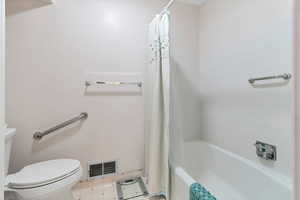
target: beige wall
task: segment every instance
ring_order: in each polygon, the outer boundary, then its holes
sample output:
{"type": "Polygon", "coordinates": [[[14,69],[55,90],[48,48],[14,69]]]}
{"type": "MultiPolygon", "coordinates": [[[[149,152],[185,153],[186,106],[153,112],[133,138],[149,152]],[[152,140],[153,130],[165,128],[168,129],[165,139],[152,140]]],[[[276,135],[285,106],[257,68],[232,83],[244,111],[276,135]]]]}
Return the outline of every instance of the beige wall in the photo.
{"type": "Polygon", "coordinates": [[[118,159],[120,172],[135,170],[144,168],[143,97],[139,94],[113,94],[109,93],[101,94],[84,94],[85,72],[142,72],[147,63],[147,30],[148,24],[155,14],[164,6],[167,1],[115,0],[110,1],[98,0],[56,0],[55,4],[31,10],[8,16],[7,22],[7,119],[9,126],[17,128],[17,135],[13,145],[10,172],[15,172],[29,163],[58,158],[72,158],[79,159],[86,170],[87,161],[108,160],[118,159]],[[32,140],[32,134],[36,131],[48,128],[84,111],[89,112],[89,119],[80,125],[62,130],[38,143],[32,140]]]}
{"type": "Polygon", "coordinates": [[[5,36],[5,2],[4,0],[0,0],[0,24],[0,129],[4,127],[5,125],[5,51],[4,53],[5,47],[5,40],[4,42],[5,36]]]}
{"type": "MultiPolygon", "coordinates": [[[[147,54],[148,24],[157,13],[165,6],[168,1],[126,0],[101,1],[93,0],[56,0],[54,4],[34,9],[24,9],[16,14],[14,9],[7,19],[7,116],[9,127],[17,127],[17,136],[13,146],[12,157],[10,172],[15,172],[27,164],[48,159],[67,157],[79,159],[85,168],[88,161],[118,159],[121,172],[129,171],[144,168],[144,148],[143,97],[139,95],[110,94],[100,95],[94,94],[84,95],[84,84],[86,72],[143,72],[147,64],[147,54]],[[80,126],[57,132],[57,136],[49,137],[40,143],[32,141],[32,134],[37,130],[42,130],[83,111],[89,112],[89,119],[80,126]]],[[[172,8],[172,27],[176,28],[176,33],[182,40],[174,42],[173,49],[182,49],[182,45],[192,46],[189,51],[178,50],[177,55],[177,62],[185,63],[184,67],[190,67],[196,60],[195,46],[197,42],[196,35],[197,7],[176,2],[172,8]],[[185,43],[185,38],[191,39],[185,43]],[[189,31],[192,27],[196,31],[189,31]]]]}
{"type": "MultiPolygon", "coordinates": [[[[4,52],[5,46],[4,42],[5,32],[5,2],[4,0],[0,0],[0,164],[0,183],[4,183],[4,165],[3,167],[4,159],[4,138],[1,130],[5,127],[5,105],[4,101],[5,95],[5,85],[4,81],[5,73],[4,71],[5,67],[5,63],[4,56],[5,58],[4,52]]],[[[0,184],[0,200],[4,200],[3,189],[3,184],[0,184]]]]}

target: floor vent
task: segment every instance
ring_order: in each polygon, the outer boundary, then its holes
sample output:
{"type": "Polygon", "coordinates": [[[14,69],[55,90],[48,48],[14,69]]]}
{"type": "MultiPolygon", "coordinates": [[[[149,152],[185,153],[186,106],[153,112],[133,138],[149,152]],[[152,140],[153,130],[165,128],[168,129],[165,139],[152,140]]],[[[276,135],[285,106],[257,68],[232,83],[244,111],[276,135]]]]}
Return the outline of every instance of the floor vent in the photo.
{"type": "Polygon", "coordinates": [[[146,196],[149,194],[145,185],[141,177],[137,177],[135,178],[129,179],[121,181],[118,181],[116,185],[117,189],[118,196],[118,200],[133,200],[137,198],[142,196],[146,196]]]}
{"type": "Polygon", "coordinates": [[[114,175],[117,173],[117,162],[115,161],[110,161],[108,162],[89,162],[88,165],[88,171],[89,179],[101,178],[105,176],[114,175]]]}

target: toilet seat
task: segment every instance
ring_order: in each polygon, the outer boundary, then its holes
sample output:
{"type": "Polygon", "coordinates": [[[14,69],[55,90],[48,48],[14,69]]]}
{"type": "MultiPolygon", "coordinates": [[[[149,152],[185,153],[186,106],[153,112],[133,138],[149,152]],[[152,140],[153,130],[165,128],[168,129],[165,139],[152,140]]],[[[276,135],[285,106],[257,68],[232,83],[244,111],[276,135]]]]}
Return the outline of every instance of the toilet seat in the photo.
{"type": "Polygon", "coordinates": [[[43,186],[54,183],[67,178],[71,176],[81,170],[81,166],[79,161],[70,159],[62,159],[58,160],[52,160],[33,164],[25,167],[19,172],[15,174],[8,175],[6,179],[6,184],[8,188],[15,189],[30,189],[43,186]]]}

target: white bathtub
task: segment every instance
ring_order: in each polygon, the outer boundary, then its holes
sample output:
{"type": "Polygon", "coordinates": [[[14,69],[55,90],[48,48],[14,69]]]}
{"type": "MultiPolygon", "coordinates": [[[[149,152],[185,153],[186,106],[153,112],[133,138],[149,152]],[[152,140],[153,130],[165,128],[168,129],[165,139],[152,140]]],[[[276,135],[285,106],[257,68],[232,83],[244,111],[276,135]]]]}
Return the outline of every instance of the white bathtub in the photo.
{"type": "Polygon", "coordinates": [[[194,183],[198,182],[208,189],[218,200],[293,200],[292,183],[291,179],[275,172],[263,166],[261,166],[239,156],[213,145],[200,141],[195,142],[187,142],[184,146],[184,160],[185,166],[172,166],[171,185],[172,189],[171,196],[172,200],[189,200],[189,186],[194,183]]]}

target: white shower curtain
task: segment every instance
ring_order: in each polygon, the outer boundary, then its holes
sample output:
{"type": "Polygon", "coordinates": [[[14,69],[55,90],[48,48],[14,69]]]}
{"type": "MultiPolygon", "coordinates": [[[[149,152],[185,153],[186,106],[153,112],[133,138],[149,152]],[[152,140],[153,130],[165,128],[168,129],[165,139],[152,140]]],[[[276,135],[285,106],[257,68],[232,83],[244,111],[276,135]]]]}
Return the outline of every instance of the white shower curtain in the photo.
{"type": "Polygon", "coordinates": [[[149,26],[149,64],[146,72],[145,103],[145,123],[146,145],[146,176],[148,177],[149,191],[152,194],[164,194],[168,199],[169,189],[169,122],[170,88],[170,67],[169,44],[169,13],[165,12],[164,14],[156,16],[149,26]]]}

